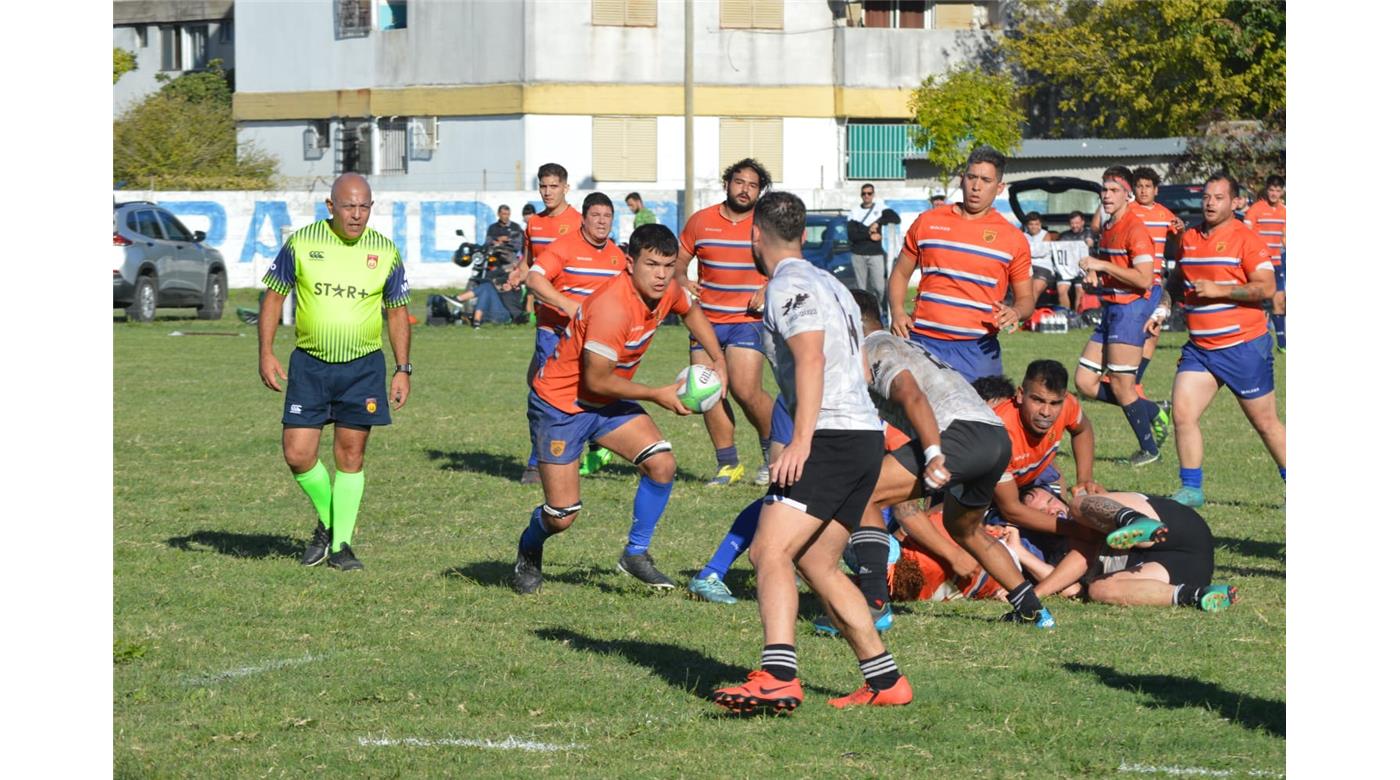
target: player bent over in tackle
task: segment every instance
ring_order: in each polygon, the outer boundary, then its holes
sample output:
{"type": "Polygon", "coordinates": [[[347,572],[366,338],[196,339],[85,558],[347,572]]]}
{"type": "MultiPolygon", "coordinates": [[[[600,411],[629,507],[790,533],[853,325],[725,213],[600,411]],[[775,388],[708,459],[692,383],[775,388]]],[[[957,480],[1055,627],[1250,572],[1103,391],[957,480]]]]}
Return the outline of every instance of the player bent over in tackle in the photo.
{"type": "Polygon", "coordinates": [[[859,590],[837,567],[841,555],[878,479],[882,447],[881,424],[867,392],[866,368],[862,365],[860,315],[848,291],[831,275],[814,267],[800,256],[806,209],[792,193],[774,192],[761,197],[753,209],[752,244],[755,265],[769,278],[764,308],[765,347],[784,401],[794,416],[792,441],[770,465],[771,483],[750,554],[755,570],[764,641],[761,669],[750,673],[746,683],[713,691],[712,701],[735,712],[790,711],[800,705],[804,695],[797,674],[795,631],[798,603],[794,564],[824,604],[854,652],[867,682],[851,695],[830,700],[831,706],[902,705],[912,701],[912,689],[881,641],[859,590]]]}
{"type": "Polygon", "coordinates": [[[638,228],[631,237],[626,271],[586,298],[563,333],[559,345],[533,378],[528,407],[531,434],[539,457],[544,503],[535,509],[520,538],[512,585],[519,594],[534,593],[542,583],[542,551],[546,539],[569,528],[582,509],[577,462],[586,444],[592,440],[635,463],[643,473],[634,499],[632,525],[617,568],[657,590],[671,590],[676,584],[656,569],[648,551],[652,535],[670,497],[676,466],[670,445],[637,401],[645,399],[681,415],[689,414],[677,395],[678,384],[651,388],[631,381],[659,323],[673,312],[680,314],[686,326],[711,357],[723,382],[725,378],[724,359],[708,320],[674,280],[678,243],[667,227],[655,223],[638,228]]]}

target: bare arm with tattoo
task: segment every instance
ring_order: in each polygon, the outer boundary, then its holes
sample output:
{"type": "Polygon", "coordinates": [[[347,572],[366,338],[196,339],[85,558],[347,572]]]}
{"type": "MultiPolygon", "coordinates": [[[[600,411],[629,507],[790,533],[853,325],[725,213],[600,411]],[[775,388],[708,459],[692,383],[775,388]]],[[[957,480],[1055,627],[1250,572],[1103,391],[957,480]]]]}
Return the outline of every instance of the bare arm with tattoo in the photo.
{"type": "Polygon", "coordinates": [[[1125,509],[1130,509],[1154,519],[1160,519],[1142,494],[1121,493],[1085,494],[1074,497],[1070,503],[1070,515],[1074,520],[1087,527],[1106,535],[1119,527],[1117,520],[1118,514],[1125,509]]]}

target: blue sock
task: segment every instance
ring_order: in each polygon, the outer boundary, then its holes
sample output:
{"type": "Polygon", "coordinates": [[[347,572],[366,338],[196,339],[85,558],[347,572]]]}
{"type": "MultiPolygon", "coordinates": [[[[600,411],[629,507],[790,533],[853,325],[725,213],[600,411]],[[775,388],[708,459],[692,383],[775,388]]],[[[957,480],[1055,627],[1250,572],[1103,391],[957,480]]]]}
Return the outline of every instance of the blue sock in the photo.
{"type": "Polygon", "coordinates": [[[1275,338],[1278,348],[1282,349],[1286,349],[1286,335],[1285,324],[1286,316],[1276,315],[1271,315],[1271,318],[1275,333],[1275,338]]]}
{"type": "Polygon", "coordinates": [[[640,480],[634,500],[632,524],[628,534],[628,542],[625,548],[625,555],[638,555],[646,552],[655,529],[666,507],[674,482],[658,483],[643,475],[640,480]]]}
{"type": "Polygon", "coordinates": [[[1155,454],[1158,450],[1153,434],[1151,426],[1152,421],[1160,411],[1160,407],[1146,399],[1140,398],[1134,402],[1122,407],[1124,413],[1134,433],[1138,438],[1141,450],[1155,454]]]}
{"type": "Polygon", "coordinates": [[[547,538],[555,533],[544,526],[542,515],[542,506],[537,506],[533,511],[530,520],[522,534],[519,541],[519,549],[524,550],[541,550],[547,538]]]}
{"type": "Polygon", "coordinates": [[[527,468],[538,469],[538,459],[533,447],[527,461],[527,468]]]}
{"type": "Polygon", "coordinates": [[[740,462],[737,453],[737,445],[724,448],[716,448],[715,452],[718,465],[722,467],[727,466],[736,465],[740,462]]]}
{"type": "Polygon", "coordinates": [[[1117,406],[1119,403],[1112,391],[1111,384],[1104,382],[1100,382],[1096,396],[1096,400],[1117,406]]]}
{"type": "Polygon", "coordinates": [[[1278,471],[1282,480],[1286,481],[1286,467],[1279,467],[1278,471]]]}
{"type": "Polygon", "coordinates": [[[1142,357],[1136,373],[1136,381],[1140,385],[1150,362],[1150,358],[1142,357]]]}
{"type": "Polygon", "coordinates": [[[1180,481],[1183,487],[1200,489],[1203,485],[1203,468],[1190,468],[1180,467],[1179,472],[1180,481]]]}
{"type": "Polygon", "coordinates": [[[762,505],[762,499],[757,499],[740,512],[733,522],[728,532],[715,551],[711,559],[697,575],[701,579],[705,579],[712,573],[723,579],[734,562],[750,545],[754,537],[762,505]]]}
{"type": "Polygon", "coordinates": [[[771,444],[771,438],[764,438],[760,437],[761,459],[764,464],[768,464],[769,451],[771,444]]]}

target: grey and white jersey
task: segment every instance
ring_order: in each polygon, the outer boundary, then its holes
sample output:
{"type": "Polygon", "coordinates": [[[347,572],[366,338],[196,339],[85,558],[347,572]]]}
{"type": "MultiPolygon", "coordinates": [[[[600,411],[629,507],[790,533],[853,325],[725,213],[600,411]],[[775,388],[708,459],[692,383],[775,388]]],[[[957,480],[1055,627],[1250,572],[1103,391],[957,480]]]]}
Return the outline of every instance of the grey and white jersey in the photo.
{"type": "Polygon", "coordinates": [[[823,347],[825,358],[822,398],[816,425],[817,430],[882,430],[882,425],[868,394],[861,354],[863,340],[859,310],[848,290],[832,275],[799,258],[787,258],[778,264],[766,288],[764,314],[764,349],[773,369],[783,398],[794,418],[798,415],[794,357],[787,343],[790,337],[819,330],[824,333],[823,347]]]}
{"type": "Polygon", "coordinates": [[[957,420],[986,423],[1002,427],[1002,421],[960,374],[917,345],[885,331],[878,331],[866,337],[864,351],[872,376],[869,392],[882,418],[917,442],[917,434],[900,404],[890,398],[892,382],[902,372],[908,370],[926,397],[937,421],[940,433],[957,420]]]}

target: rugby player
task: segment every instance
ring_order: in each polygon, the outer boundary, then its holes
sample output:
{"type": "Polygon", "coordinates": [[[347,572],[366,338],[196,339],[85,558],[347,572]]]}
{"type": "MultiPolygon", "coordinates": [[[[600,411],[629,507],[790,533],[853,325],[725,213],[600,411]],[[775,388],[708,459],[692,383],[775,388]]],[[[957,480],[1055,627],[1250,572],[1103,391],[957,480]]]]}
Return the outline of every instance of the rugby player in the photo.
{"type": "MultiPolygon", "coordinates": [[[[1210,583],[1214,573],[1214,539],[1207,522],[1193,509],[1167,498],[1127,492],[1075,496],[1067,505],[1048,491],[1038,488],[1026,500],[1045,511],[1064,515],[1105,536],[1108,554],[1097,556],[1095,567],[1087,572],[1085,594],[1090,601],[1129,606],[1184,606],[1214,613],[1228,608],[1239,600],[1235,586],[1210,583]]],[[[1066,596],[1079,595],[1078,579],[1057,591],[1066,596]]],[[[1027,559],[1027,567],[1042,570],[1046,565],[1027,559]]],[[[1051,582],[1048,575],[1042,582],[1051,582]]]]}
{"type": "Polygon", "coordinates": [[[630,237],[627,270],[587,297],[561,336],[560,344],[533,379],[528,409],[532,438],[539,453],[544,502],[535,508],[520,538],[512,585],[519,594],[535,593],[543,583],[542,554],[546,539],[569,528],[582,509],[577,462],[587,442],[594,441],[637,464],[642,476],[634,499],[632,525],[617,568],[657,590],[671,590],[676,584],[656,569],[649,551],[651,538],[669,499],[676,467],[670,446],[638,401],[647,400],[682,416],[690,413],[677,396],[679,383],[654,388],[631,381],[659,323],[674,311],[710,356],[723,381],[725,361],[708,321],[675,281],[677,244],[673,232],[661,224],[639,227],[630,237]]]}
{"type": "Polygon", "coordinates": [[[1132,466],[1144,466],[1160,459],[1159,445],[1166,433],[1164,426],[1154,433],[1153,422],[1164,410],[1140,394],[1137,388],[1138,370],[1151,316],[1156,250],[1151,236],[1139,218],[1129,209],[1132,173],[1124,166],[1113,166],[1104,171],[1101,197],[1106,218],[1095,254],[1080,261],[1090,286],[1098,286],[1104,315],[1081,354],[1074,379],[1082,398],[1095,399],[1120,406],[1139,443],[1139,450],[1128,460],[1132,466]],[[1099,380],[1106,370],[1109,381],[1106,387],[1099,380]]]}
{"type": "Polygon", "coordinates": [[[367,226],[374,201],[366,178],[348,172],[335,179],[326,206],[331,218],[303,227],[289,237],[262,281],[268,287],[258,319],[259,371],[262,382],[273,391],[281,392],[280,380],[287,382],[283,421],[282,449],[285,461],[315,509],[318,521],[300,563],[311,567],[327,559],[330,567],[345,571],[364,568],[350,546],[364,490],[363,457],[372,427],[390,424],[389,402],[395,411],[403,406],[410,393],[409,288],[399,250],[390,239],[367,226]],[[283,300],[296,290],[296,342],[286,372],[272,350],[283,300]],[[334,423],[335,482],[317,456],[323,427],[328,422],[334,423]],[[386,320],[396,367],[387,395],[381,330],[386,320]]]}
{"type": "Polygon", "coordinates": [[[962,180],[962,202],[933,208],[917,217],[906,234],[904,245],[887,284],[893,334],[911,339],[958,372],[969,382],[986,375],[1001,374],[1001,348],[996,334],[1029,317],[1033,309],[1029,244],[1025,235],[992,207],[1005,185],[1002,179],[1006,157],[989,146],[979,146],[969,154],[962,180]],[[922,271],[913,318],[907,312],[903,293],[916,266],[922,271]],[[1011,308],[1002,303],[1009,287],[1014,296],[1011,308]]]}
{"type": "Polygon", "coordinates": [[[1281,477],[1286,479],[1285,427],[1278,417],[1275,401],[1273,359],[1263,305],[1275,293],[1274,268],[1265,240],[1234,217],[1230,204],[1240,185],[1223,171],[1208,178],[1203,196],[1204,223],[1186,231],[1182,239],[1182,256],[1169,284],[1172,297],[1179,299],[1183,288],[1189,341],[1182,349],[1172,393],[1173,415],[1182,486],[1171,498],[1187,507],[1203,505],[1203,441],[1199,421],[1222,384],[1229,388],[1276,463],[1281,477]]]}
{"type": "Polygon", "coordinates": [[[793,564],[833,616],[854,652],[866,682],[852,694],[828,701],[834,707],[903,705],[913,700],[912,688],[883,645],[858,588],[838,569],[838,561],[870,498],[878,477],[882,453],[881,424],[867,390],[867,368],[862,364],[860,314],[848,290],[832,276],[801,259],[806,210],[800,199],[788,192],[770,192],[757,200],[751,225],[753,261],[768,279],[764,305],[765,350],[794,421],[792,440],[770,465],[772,481],[749,555],[755,568],[764,639],[761,668],[749,674],[746,683],[713,691],[712,701],[735,712],[792,711],[804,700],[794,644],[798,599],[793,564]]]}
{"type": "MultiPolygon", "coordinates": [[[[553,242],[579,231],[583,217],[566,200],[569,187],[567,169],[556,163],[546,163],[537,170],[538,190],[545,209],[526,220],[523,259],[511,272],[508,278],[508,289],[514,289],[526,281],[526,276],[534,262],[553,242]]],[[[535,350],[527,372],[527,386],[545,360],[554,352],[559,340],[559,330],[545,322],[558,322],[558,311],[535,299],[536,328],[535,350]]],[[[520,480],[522,484],[538,484],[540,480],[538,468],[538,453],[532,449],[520,480]]]]}
{"type": "MultiPolygon", "coordinates": [[[[747,157],[729,166],[723,175],[727,195],[724,201],[696,212],[690,217],[680,235],[680,280],[699,300],[701,309],[712,324],[731,371],[729,391],[759,435],[761,465],[753,481],[766,486],[769,482],[767,465],[773,400],[762,385],[763,364],[761,316],[757,309],[765,279],[755,268],[749,242],[754,203],[772,185],[768,171],[758,162],[747,157]],[[690,281],[688,269],[692,259],[699,257],[698,281],[690,281]]],[[[705,424],[716,452],[717,471],[709,484],[716,486],[735,484],[744,474],[735,442],[735,418],[728,397],[704,414],[705,424]]],[[[691,341],[691,363],[709,366],[709,360],[698,343],[691,341]]]]}
{"type": "MultiPolygon", "coordinates": [[[[1156,201],[1160,185],[1160,176],[1152,167],[1143,166],[1132,171],[1134,199],[1129,205],[1129,210],[1141,220],[1154,242],[1154,273],[1150,299],[1154,318],[1165,319],[1169,311],[1161,306],[1163,281],[1169,270],[1165,254],[1169,236],[1178,236],[1185,228],[1184,222],[1169,209],[1156,201]]],[[[1145,395],[1142,390],[1143,377],[1154,354],[1157,342],[1157,333],[1149,330],[1144,341],[1141,358],[1136,375],[1136,385],[1139,395],[1145,395]]],[[[1154,440],[1164,441],[1169,431],[1170,421],[1167,409],[1164,405],[1153,419],[1154,440]]]]}
{"type": "Polygon", "coordinates": [[[1276,291],[1272,299],[1272,319],[1278,352],[1286,352],[1285,312],[1286,300],[1285,294],[1286,220],[1286,206],[1281,202],[1285,192],[1284,179],[1278,175],[1271,175],[1266,180],[1265,197],[1251,205],[1245,212],[1244,222],[1258,233],[1265,241],[1275,268],[1276,291]]]}

